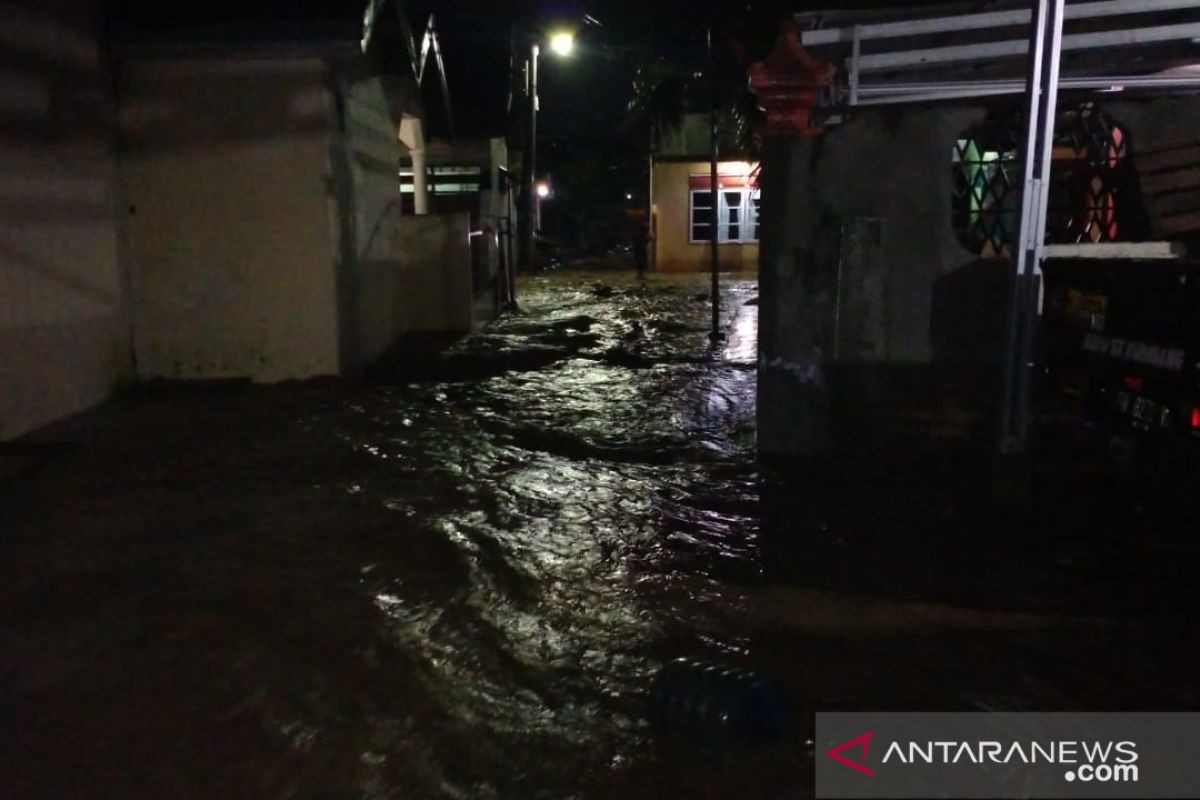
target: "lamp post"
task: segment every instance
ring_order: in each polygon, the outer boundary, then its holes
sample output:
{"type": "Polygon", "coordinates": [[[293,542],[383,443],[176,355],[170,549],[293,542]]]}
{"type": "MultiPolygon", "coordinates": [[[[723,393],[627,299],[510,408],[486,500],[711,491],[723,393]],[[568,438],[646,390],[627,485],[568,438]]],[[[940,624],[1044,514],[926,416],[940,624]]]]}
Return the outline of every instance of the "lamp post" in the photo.
{"type": "Polygon", "coordinates": [[[710,192],[711,204],[710,219],[711,321],[710,340],[716,342],[724,338],[720,328],[719,227],[720,184],[719,179],[719,87],[716,71],[716,60],[713,44],[713,26],[710,22],[706,38],[709,76],[710,108],[710,192]]]}
{"type": "Polygon", "coordinates": [[[542,226],[542,201],[549,197],[551,193],[551,189],[548,182],[543,181],[536,184],[536,213],[534,217],[538,231],[542,226]]]}
{"type": "MultiPolygon", "coordinates": [[[[536,234],[539,223],[539,200],[536,174],[537,118],[539,108],[538,97],[538,67],[540,52],[540,43],[536,40],[532,43],[528,66],[530,82],[529,87],[530,109],[527,178],[529,197],[527,212],[526,239],[524,249],[523,267],[528,271],[532,269],[534,263],[536,234]]],[[[574,34],[568,31],[561,31],[550,34],[549,45],[551,52],[560,57],[569,57],[574,49],[574,34]]]]}

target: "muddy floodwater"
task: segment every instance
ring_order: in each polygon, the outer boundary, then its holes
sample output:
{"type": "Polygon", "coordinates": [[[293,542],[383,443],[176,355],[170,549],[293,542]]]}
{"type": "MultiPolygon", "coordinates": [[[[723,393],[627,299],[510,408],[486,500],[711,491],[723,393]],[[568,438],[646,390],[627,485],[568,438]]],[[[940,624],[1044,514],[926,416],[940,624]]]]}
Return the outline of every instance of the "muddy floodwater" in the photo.
{"type": "Polygon", "coordinates": [[[533,278],[521,286],[521,310],[438,355],[394,353],[366,382],[316,381],[274,387],[148,388],[46,433],[0,472],[0,796],[11,798],[785,798],[813,793],[812,713],[817,710],[1188,710],[1197,708],[1196,525],[1170,498],[1124,473],[1086,468],[1063,457],[1035,479],[1035,507],[1019,514],[987,506],[962,462],[926,453],[895,452],[818,467],[763,467],[755,459],[757,283],[733,276],[722,285],[724,342],[709,344],[707,281],[596,273],[533,278]],[[793,699],[797,735],[782,745],[711,750],[651,729],[644,699],[658,668],[680,656],[753,669],[777,681],[793,699]]]}

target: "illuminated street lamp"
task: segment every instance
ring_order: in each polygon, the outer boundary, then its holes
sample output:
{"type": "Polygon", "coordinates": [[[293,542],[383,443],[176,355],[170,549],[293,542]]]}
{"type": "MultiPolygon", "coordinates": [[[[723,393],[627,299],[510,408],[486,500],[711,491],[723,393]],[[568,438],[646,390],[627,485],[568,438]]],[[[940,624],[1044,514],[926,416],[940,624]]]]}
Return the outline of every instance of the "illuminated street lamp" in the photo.
{"type": "Polygon", "coordinates": [[[552,34],[549,40],[549,45],[552,52],[562,57],[566,57],[571,55],[574,49],[574,36],[573,32],[567,31],[561,31],[552,34]]]}
{"type": "Polygon", "coordinates": [[[536,210],[535,214],[536,228],[540,230],[542,225],[542,201],[551,196],[551,188],[549,182],[544,181],[536,183],[536,210]]]}
{"type": "MultiPolygon", "coordinates": [[[[536,182],[537,115],[539,110],[538,97],[538,63],[540,52],[540,43],[535,40],[531,46],[531,54],[529,62],[530,88],[530,131],[528,153],[528,173],[530,184],[530,190],[528,211],[529,219],[526,234],[524,266],[528,271],[532,268],[535,254],[536,231],[540,225],[540,198],[547,196],[540,193],[542,188],[536,182]]],[[[572,31],[562,30],[549,33],[548,40],[550,51],[560,57],[569,57],[574,50],[574,35],[572,31]]],[[[545,192],[549,194],[549,186],[545,185],[545,192]]]]}

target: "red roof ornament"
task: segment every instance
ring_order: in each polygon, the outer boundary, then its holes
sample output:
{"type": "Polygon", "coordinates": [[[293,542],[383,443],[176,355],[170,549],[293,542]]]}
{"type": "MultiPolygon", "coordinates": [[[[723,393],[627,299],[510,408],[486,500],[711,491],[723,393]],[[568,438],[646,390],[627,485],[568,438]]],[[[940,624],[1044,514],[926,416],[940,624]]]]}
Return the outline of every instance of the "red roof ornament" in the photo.
{"type": "Polygon", "coordinates": [[[812,121],[812,113],[821,90],[829,87],[835,69],[832,64],[815,59],[803,47],[795,24],[789,17],[783,25],[780,37],[771,53],[762,61],[751,65],[747,70],[750,85],[759,98],[760,104],[766,113],[765,136],[801,137],[814,137],[820,133],[822,127],[812,121]]]}

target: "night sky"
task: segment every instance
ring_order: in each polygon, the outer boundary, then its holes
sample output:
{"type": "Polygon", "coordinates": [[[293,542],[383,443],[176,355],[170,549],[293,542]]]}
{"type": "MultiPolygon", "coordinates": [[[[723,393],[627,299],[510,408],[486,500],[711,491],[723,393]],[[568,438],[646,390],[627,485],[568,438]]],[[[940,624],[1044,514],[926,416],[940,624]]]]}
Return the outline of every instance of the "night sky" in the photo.
{"type": "MultiPolygon", "coordinates": [[[[408,16],[418,37],[428,14],[434,13],[444,56],[453,110],[453,134],[459,137],[507,136],[519,146],[523,134],[508,119],[510,53],[516,52],[518,76],[528,51],[529,35],[572,26],[577,32],[576,53],[567,60],[543,54],[540,73],[539,174],[553,178],[557,196],[550,213],[570,212],[580,220],[605,208],[615,215],[631,193],[635,204],[644,203],[646,154],[650,131],[629,120],[628,109],[637,68],[657,61],[704,65],[706,31],[711,19],[724,68],[735,84],[741,69],[734,61],[730,42],[739,42],[751,58],[763,56],[775,41],[780,20],[789,12],[834,6],[889,7],[883,0],[850,0],[835,4],[824,0],[734,0],[705,3],[685,0],[407,0],[408,16]],[[600,26],[582,24],[585,13],[600,21],[600,26]]],[[[109,14],[116,29],[136,35],[172,34],[191,29],[250,28],[268,36],[317,29],[323,25],[354,26],[360,24],[366,0],[187,0],[150,4],[129,0],[109,0],[109,14]]],[[[435,81],[424,85],[429,133],[436,138],[448,134],[435,81]]],[[[524,119],[525,97],[514,98],[514,111],[524,119]]]]}
{"type": "MultiPolygon", "coordinates": [[[[502,132],[512,30],[545,30],[588,14],[601,21],[603,26],[580,29],[579,52],[570,60],[542,65],[544,129],[551,138],[561,133],[583,144],[610,126],[628,101],[629,79],[640,60],[657,57],[695,57],[703,48],[704,33],[711,15],[725,36],[750,43],[750,52],[762,52],[770,43],[782,14],[808,7],[891,5],[880,0],[831,3],[818,0],[735,0],[705,4],[687,0],[520,0],[507,3],[490,0],[408,0],[409,16],[416,28],[433,11],[444,50],[451,91],[455,101],[456,130],[463,135],[477,135],[502,132]]],[[[109,0],[109,11],[118,26],[144,33],[244,24],[264,29],[360,21],[366,0],[178,0],[168,3],[149,3],[137,0],[109,0]]]]}

